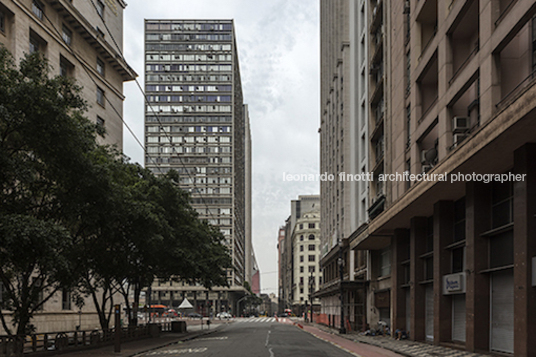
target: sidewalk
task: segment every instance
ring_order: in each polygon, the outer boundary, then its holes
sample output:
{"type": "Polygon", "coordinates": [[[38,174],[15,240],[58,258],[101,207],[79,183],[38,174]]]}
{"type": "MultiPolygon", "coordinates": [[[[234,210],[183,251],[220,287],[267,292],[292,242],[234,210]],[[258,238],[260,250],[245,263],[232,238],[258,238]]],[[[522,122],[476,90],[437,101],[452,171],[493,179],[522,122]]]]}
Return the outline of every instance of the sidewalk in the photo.
{"type": "Polygon", "coordinates": [[[353,333],[340,335],[337,330],[323,325],[312,323],[304,323],[301,321],[296,323],[302,326],[304,330],[328,341],[337,343],[341,339],[348,341],[353,345],[349,348],[340,344],[346,349],[359,355],[367,356],[390,356],[384,352],[389,351],[394,352],[391,356],[422,357],[470,357],[480,357],[489,356],[441,346],[438,346],[422,342],[417,342],[406,340],[397,340],[388,336],[366,336],[353,333]],[[383,349],[383,354],[376,355],[377,350],[368,350],[365,346],[383,349]]]}
{"type": "Polygon", "coordinates": [[[114,345],[110,345],[99,348],[64,353],[62,356],[83,357],[90,357],[94,356],[103,357],[130,357],[156,349],[175,344],[202,336],[210,334],[225,326],[225,323],[221,324],[217,323],[218,324],[212,324],[208,330],[206,325],[203,326],[203,330],[201,330],[201,325],[188,325],[188,332],[184,333],[172,333],[166,332],[162,333],[160,337],[154,338],[147,338],[135,341],[125,342],[121,344],[121,353],[114,353],[114,345]]]}

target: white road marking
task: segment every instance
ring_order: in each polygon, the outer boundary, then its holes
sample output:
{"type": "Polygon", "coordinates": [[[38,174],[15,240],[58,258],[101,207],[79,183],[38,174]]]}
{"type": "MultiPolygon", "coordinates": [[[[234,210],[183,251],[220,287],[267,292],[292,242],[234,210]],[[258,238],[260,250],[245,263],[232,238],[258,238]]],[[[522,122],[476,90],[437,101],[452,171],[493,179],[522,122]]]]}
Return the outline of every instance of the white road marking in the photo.
{"type": "Polygon", "coordinates": [[[195,353],[201,353],[206,351],[208,349],[205,347],[201,348],[193,348],[179,349],[173,350],[157,351],[146,354],[145,356],[153,356],[166,355],[174,354],[195,353]]]}

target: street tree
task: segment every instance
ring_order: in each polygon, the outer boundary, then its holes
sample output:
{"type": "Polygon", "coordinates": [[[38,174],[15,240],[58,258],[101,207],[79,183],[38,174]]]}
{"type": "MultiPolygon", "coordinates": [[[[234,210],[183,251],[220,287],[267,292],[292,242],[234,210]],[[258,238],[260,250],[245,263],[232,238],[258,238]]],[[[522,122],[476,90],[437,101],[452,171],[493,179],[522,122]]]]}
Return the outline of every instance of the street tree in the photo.
{"type": "Polygon", "coordinates": [[[71,259],[72,238],[69,230],[64,225],[64,212],[73,207],[71,198],[74,197],[78,182],[83,179],[89,158],[87,154],[96,147],[97,127],[82,116],[86,105],[80,94],[80,88],[69,78],[59,76],[51,77],[47,61],[39,52],[24,57],[17,67],[9,52],[3,46],[0,50],[0,168],[0,269],[0,280],[4,291],[2,305],[12,311],[10,315],[14,331],[10,327],[5,316],[0,310],[0,316],[4,328],[8,334],[23,334],[31,331],[30,321],[34,313],[61,288],[69,288],[75,277],[75,268],[71,259]]]}

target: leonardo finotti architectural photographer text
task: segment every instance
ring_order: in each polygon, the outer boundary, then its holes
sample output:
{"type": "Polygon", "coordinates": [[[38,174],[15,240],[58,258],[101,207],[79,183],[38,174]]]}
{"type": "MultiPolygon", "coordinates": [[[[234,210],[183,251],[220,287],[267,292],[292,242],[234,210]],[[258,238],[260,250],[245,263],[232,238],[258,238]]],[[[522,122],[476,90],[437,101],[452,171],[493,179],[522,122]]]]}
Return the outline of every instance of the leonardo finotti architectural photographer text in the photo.
{"type": "Polygon", "coordinates": [[[450,183],[459,182],[468,182],[473,181],[486,183],[495,182],[517,182],[525,180],[526,174],[515,174],[511,173],[499,174],[478,174],[474,172],[470,174],[456,173],[447,174],[447,172],[439,174],[436,173],[432,174],[425,173],[411,174],[407,171],[402,173],[386,174],[380,174],[375,177],[374,173],[370,172],[358,174],[348,174],[344,172],[336,174],[327,173],[317,174],[295,174],[283,173],[283,181],[290,182],[336,181],[335,180],[348,182],[359,181],[399,181],[403,182],[410,181],[414,182],[427,181],[439,181],[443,182],[450,181],[450,183]]]}

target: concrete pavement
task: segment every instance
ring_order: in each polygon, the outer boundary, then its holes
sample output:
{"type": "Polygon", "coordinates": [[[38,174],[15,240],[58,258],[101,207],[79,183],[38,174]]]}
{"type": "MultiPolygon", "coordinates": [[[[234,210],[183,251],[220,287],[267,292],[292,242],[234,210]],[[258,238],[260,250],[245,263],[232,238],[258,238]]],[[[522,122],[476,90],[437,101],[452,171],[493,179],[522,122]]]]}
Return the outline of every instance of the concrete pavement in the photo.
{"type": "MultiPolygon", "coordinates": [[[[406,340],[397,340],[388,336],[366,336],[355,333],[350,333],[342,335],[338,333],[338,329],[333,329],[323,325],[310,323],[304,323],[298,320],[296,323],[302,325],[305,331],[310,331],[314,334],[315,330],[319,330],[327,334],[337,338],[349,341],[355,346],[353,352],[363,356],[375,356],[367,351],[363,346],[372,346],[393,352],[400,356],[413,357],[435,357],[439,356],[444,357],[489,357],[489,355],[477,354],[453,348],[445,347],[422,342],[417,342],[406,340]]],[[[329,337],[324,335],[327,340],[329,337]]]]}

